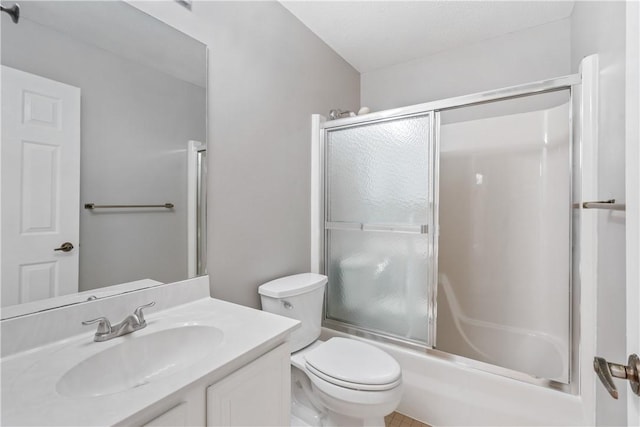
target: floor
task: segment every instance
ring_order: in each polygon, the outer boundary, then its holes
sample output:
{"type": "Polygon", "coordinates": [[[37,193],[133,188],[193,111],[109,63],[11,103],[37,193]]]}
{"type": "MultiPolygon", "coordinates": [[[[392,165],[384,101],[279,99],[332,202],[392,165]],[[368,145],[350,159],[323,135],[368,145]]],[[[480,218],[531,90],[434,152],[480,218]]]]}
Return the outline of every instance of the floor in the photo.
{"type": "Polygon", "coordinates": [[[385,427],[429,427],[428,425],[396,412],[394,412],[385,417],[385,427]]]}

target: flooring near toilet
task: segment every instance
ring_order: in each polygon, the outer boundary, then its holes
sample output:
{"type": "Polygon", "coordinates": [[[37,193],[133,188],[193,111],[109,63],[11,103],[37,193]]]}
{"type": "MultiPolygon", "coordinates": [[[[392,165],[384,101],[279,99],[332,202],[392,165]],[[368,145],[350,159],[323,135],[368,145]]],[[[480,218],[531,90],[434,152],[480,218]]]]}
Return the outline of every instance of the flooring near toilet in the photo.
{"type": "Polygon", "coordinates": [[[385,423],[385,427],[431,427],[426,424],[404,415],[397,412],[394,412],[384,417],[385,423]]]}
{"type": "MultiPolygon", "coordinates": [[[[409,417],[399,413],[394,412],[384,417],[385,427],[430,427],[429,425],[421,422],[409,417]]],[[[292,415],[291,420],[291,427],[306,427],[310,425],[296,417],[292,415]]]]}

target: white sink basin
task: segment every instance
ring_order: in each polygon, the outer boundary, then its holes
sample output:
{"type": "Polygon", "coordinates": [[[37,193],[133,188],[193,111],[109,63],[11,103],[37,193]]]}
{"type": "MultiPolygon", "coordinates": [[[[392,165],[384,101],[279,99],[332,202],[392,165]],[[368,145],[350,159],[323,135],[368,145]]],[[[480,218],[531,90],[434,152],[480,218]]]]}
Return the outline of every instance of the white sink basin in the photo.
{"type": "MultiPolygon", "coordinates": [[[[188,325],[167,329],[143,335],[136,335],[136,332],[118,339],[123,341],[84,360],[66,372],[57,383],[56,388],[59,394],[70,397],[90,397],[114,394],[145,385],[157,379],[173,374],[194,364],[211,355],[222,341],[223,331],[211,326],[188,325]]],[[[106,342],[91,344],[96,345],[108,344],[106,342]]]]}

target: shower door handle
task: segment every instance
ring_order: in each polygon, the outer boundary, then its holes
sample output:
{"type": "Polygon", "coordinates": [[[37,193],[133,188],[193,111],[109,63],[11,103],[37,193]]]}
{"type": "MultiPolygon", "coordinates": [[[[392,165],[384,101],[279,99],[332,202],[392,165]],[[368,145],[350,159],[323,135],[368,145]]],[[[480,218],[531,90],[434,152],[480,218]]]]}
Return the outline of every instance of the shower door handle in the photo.
{"type": "Polygon", "coordinates": [[[618,392],[612,377],[629,380],[631,389],[636,395],[640,395],[640,379],[639,375],[640,369],[640,358],[635,354],[631,354],[628,359],[628,366],[608,362],[606,359],[599,357],[594,357],[594,369],[603,385],[614,399],[618,399],[618,392]]]}
{"type": "Polygon", "coordinates": [[[429,229],[427,224],[384,224],[370,223],[348,222],[325,222],[325,229],[332,230],[370,231],[400,233],[428,234],[429,229]]]}

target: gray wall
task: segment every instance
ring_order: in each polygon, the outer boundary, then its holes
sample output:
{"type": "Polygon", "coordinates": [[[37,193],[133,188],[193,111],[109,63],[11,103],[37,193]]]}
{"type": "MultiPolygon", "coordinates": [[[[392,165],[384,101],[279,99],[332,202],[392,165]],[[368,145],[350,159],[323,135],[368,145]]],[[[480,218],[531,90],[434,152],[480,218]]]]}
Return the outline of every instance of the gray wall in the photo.
{"type": "MultiPolygon", "coordinates": [[[[599,1],[595,2],[576,2],[572,16],[571,47],[572,68],[576,71],[582,57],[598,52],[600,64],[599,99],[599,143],[598,162],[599,174],[598,197],[604,199],[614,198],[623,203],[625,198],[625,3],[621,1],[599,1]]],[[[624,216],[613,214],[607,211],[594,212],[598,217],[598,235],[597,354],[611,361],[627,361],[627,356],[624,352],[626,347],[625,274],[625,227],[624,216]]],[[[597,385],[597,425],[626,425],[626,395],[629,386],[622,382],[617,384],[621,397],[617,400],[611,399],[603,386],[597,385]]]]}
{"type": "Polygon", "coordinates": [[[562,20],[451,49],[413,61],[365,73],[361,76],[361,105],[370,107],[374,111],[405,106],[414,104],[514,85],[570,74],[570,24],[568,19],[562,20]]]}
{"type": "Polygon", "coordinates": [[[194,2],[191,12],[174,2],[134,2],[136,6],[209,45],[209,213],[208,264],[213,296],[252,307],[259,307],[257,287],[266,281],[285,275],[309,271],[310,265],[310,115],[318,112],[326,114],[332,108],[355,109],[359,107],[359,73],[348,64],[277,2],[194,2]]]}
{"type": "Polygon", "coordinates": [[[19,25],[2,25],[2,64],[81,88],[81,203],[114,204],[130,203],[139,204],[173,202],[177,207],[172,211],[165,210],[117,212],[80,210],[80,290],[145,278],[168,282],[186,278],[186,146],[189,139],[205,140],[205,89],[175,78],[157,70],[125,59],[32,22],[26,14],[19,25]]]}

